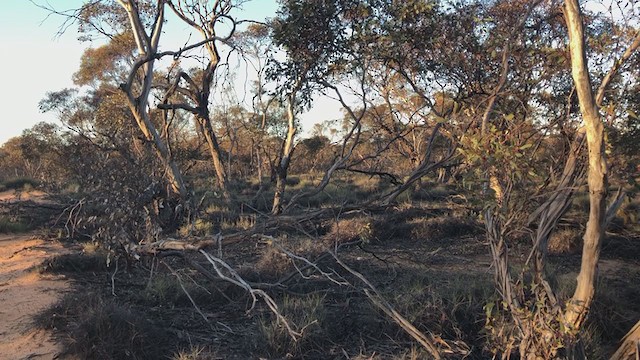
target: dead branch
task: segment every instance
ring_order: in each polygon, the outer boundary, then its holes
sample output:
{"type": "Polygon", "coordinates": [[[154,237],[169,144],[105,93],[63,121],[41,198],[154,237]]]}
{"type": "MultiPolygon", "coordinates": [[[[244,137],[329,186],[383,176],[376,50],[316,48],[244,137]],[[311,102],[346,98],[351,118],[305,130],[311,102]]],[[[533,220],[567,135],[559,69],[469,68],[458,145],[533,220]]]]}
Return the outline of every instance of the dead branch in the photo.
{"type": "Polygon", "coordinates": [[[232,267],[222,260],[210,254],[203,250],[198,250],[211,265],[218,276],[223,280],[231,283],[246,290],[252,298],[252,305],[248,311],[251,311],[255,306],[259,297],[263,300],[269,309],[276,317],[279,323],[285,327],[289,335],[293,341],[296,341],[302,337],[302,331],[296,331],[283,315],[280,312],[274,299],[263,290],[254,288],[239,275],[232,267]]]}
{"type": "Polygon", "coordinates": [[[195,309],[208,324],[210,322],[209,321],[205,314],[202,311],[198,306],[190,294],[185,287],[180,276],[170,265],[165,262],[162,262],[176,278],[181,288],[192,304],[195,309]]]}
{"type": "MultiPolygon", "coordinates": [[[[309,269],[312,269],[326,279],[337,285],[343,286],[350,285],[345,279],[334,271],[329,272],[321,270],[318,264],[324,258],[329,257],[330,253],[325,253],[321,255],[313,262],[302,256],[297,255],[290,251],[280,244],[276,238],[266,235],[259,235],[268,242],[267,244],[275,247],[291,259],[296,270],[282,278],[277,284],[281,284],[287,281],[297,274],[301,276],[304,279],[310,279],[309,275],[305,275],[304,272],[309,269]],[[303,263],[302,267],[296,263],[296,260],[303,263]]],[[[339,247],[357,244],[362,241],[355,241],[348,243],[340,244],[339,247]]]]}
{"type": "Polygon", "coordinates": [[[392,307],[392,306],[382,295],[370,281],[363,275],[350,267],[339,258],[335,252],[331,251],[330,253],[339,265],[357,278],[367,286],[362,290],[373,304],[381,310],[388,316],[408,334],[417,341],[437,360],[442,359],[442,353],[453,354],[467,354],[469,350],[457,349],[455,351],[444,341],[440,337],[436,336],[431,333],[425,334],[418,329],[392,307]],[[435,344],[445,347],[442,349],[435,344]]]}
{"type": "Polygon", "coordinates": [[[636,360],[640,359],[640,322],[639,320],[623,338],[619,347],[609,360],[636,360]]]}
{"type": "Polygon", "coordinates": [[[159,241],[146,244],[136,245],[131,245],[130,250],[138,253],[155,254],[161,251],[169,251],[173,250],[180,251],[198,251],[213,246],[219,242],[222,239],[217,237],[214,239],[199,239],[189,242],[183,240],[169,239],[159,241]]]}

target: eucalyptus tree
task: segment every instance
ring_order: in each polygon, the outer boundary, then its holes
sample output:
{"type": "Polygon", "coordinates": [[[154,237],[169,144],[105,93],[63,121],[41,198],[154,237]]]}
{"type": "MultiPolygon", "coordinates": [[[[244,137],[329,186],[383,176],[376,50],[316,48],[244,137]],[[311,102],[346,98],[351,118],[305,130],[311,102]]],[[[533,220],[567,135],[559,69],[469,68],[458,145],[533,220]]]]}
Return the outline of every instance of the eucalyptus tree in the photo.
{"type": "Polygon", "coordinates": [[[177,52],[159,53],[160,40],[165,22],[165,13],[166,1],[159,0],[154,4],[145,4],[152,8],[151,23],[145,23],[143,8],[138,1],[128,0],[115,0],[125,10],[128,20],[128,25],[137,49],[137,58],[130,69],[126,81],[120,84],[120,89],[125,93],[128,106],[137,124],[145,139],[153,143],[158,155],[165,167],[169,182],[173,190],[184,199],[188,198],[187,188],[181,170],[173,158],[169,144],[163,139],[153,122],[150,107],[150,96],[153,86],[155,62],[163,56],[171,55],[176,56],[177,52]]]}
{"type": "MultiPolygon", "coordinates": [[[[493,116],[481,132],[490,136],[488,149],[479,144],[479,154],[487,150],[492,159],[491,165],[513,169],[492,174],[497,180],[493,211],[485,212],[485,221],[493,258],[496,284],[503,303],[511,316],[512,330],[497,351],[504,357],[510,356],[515,339],[521,358],[584,358],[583,345],[580,338],[595,289],[595,275],[604,228],[621,200],[622,192],[613,200],[613,204],[606,211],[607,167],[604,152],[604,127],[598,108],[603,104],[600,95],[609,88],[620,67],[637,47],[635,38],[631,37],[629,46],[620,52],[612,51],[615,43],[630,41],[624,36],[610,42],[610,34],[602,36],[599,27],[602,23],[610,28],[620,26],[593,14],[582,15],[577,1],[565,1],[562,13],[552,4],[534,9],[521,34],[530,40],[523,42],[513,42],[506,69],[511,68],[502,89],[510,89],[525,107],[517,113],[518,103],[510,105],[508,96],[495,107],[511,125],[504,127],[500,118],[493,116]],[[544,269],[549,235],[568,208],[575,189],[582,183],[581,169],[587,167],[591,206],[585,234],[581,268],[575,293],[564,306],[548,281],[544,269]],[[537,168],[518,159],[523,157],[545,163],[543,154],[534,155],[540,149],[554,146],[552,136],[544,136],[555,129],[560,133],[570,132],[573,139],[555,169],[547,174],[553,181],[541,184],[537,168]],[[531,252],[520,275],[512,277],[507,238],[513,237],[511,230],[524,223],[534,228],[531,252]],[[539,184],[541,203],[533,202],[538,208],[523,206],[522,195],[531,199],[532,186],[521,186],[527,183],[539,184]],[[611,58],[614,65],[608,72],[588,65],[589,60],[611,58]],[[584,128],[573,128],[578,110],[574,101],[576,94],[584,128]],[[518,69],[531,61],[538,64],[530,76],[518,69]],[[588,150],[588,162],[583,166],[580,159],[585,137],[588,150]],[[603,78],[597,90],[592,87],[591,78],[595,75],[603,78]],[[516,127],[512,120],[520,118],[535,120],[528,125],[525,121],[516,127]],[[531,269],[532,284],[529,289],[523,276],[531,269]],[[569,37],[569,52],[565,51],[563,42],[555,40],[569,37]],[[586,50],[585,41],[589,38],[598,45],[586,50]],[[556,92],[566,99],[564,105],[550,92],[556,92]],[[552,62],[540,61],[545,52],[552,62]],[[518,46],[525,50],[526,56],[518,55],[518,46]],[[572,74],[572,81],[567,83],[567,74],[572,74]],[[517,220],[518,213],[529,216],[517,220]],[[567,27],[557,20],[563,17],[567,27]],[[528,168],[531,172],[530,176],[523,174],[528,168]]],[[[465,144],[465,152],[470,150],[479,142],[465,144]]],[[[491,333],[498,336],[498,329],[491,333]]]]}
{"type": "MultiPolygon", "coordinates": [[[[206,2],[191,0],[167,1],[167,3],[177,17],[199,33],[202,38],[200,42],[190,46],[192,48],[202,46],[206,52],[206,58],[203,68],[198,68],[190,74],[184,71],[178,71],[172,83],[166,90],[165,99],[159,108],[166,109],[179,109],[187,111],[193,114],[196,120],[198,130],[205,138],[216,174],[216,180],[225,197],[229,197],[227,177],[218,138],[216,134],[209,108],[212,90],[219,66],[222,60],[220,47],[235,36],[237,20],[232,17],[231,11],[245,1],[229,0],[206,2]],[[170,98],[175,93],[179,93],[186,101],[181,102],[170,98]],[[223,35],[219,35],[220,29],[224,25],[228,26],[223,35]]],[[[173,54],[179,56],[180,52],[173,54]]]]}
{"type": "Polygon", "coordinates": [[[348,54],[345,42],[346,30],[341,20],[344,16],[345,9],[339,1],[324,2],[303,0],[286,0],[281,3],[277,18],[273,22],[272,38],[275,44],[285,51],[285,60],[271,59],[268,77],[272,80],[279,80],[278,93],[285,105],[287,125],[287,133],[280,150],[276,167],[276,185],[271,214],[279,214],[283,210],[287,176],[295,146],[295,137],[299,127],[297,116],[304,107],[310,104],[314,92],[325,87],[330,75],[344,65],[344,56],[348,54]]]}

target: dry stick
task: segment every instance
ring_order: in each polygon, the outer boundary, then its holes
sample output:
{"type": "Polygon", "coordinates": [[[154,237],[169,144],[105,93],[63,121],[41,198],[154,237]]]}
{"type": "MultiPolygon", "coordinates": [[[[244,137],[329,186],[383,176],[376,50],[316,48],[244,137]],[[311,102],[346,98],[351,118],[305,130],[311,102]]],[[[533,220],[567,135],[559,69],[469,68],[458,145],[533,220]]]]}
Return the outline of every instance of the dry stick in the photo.
{"type": "Polygon", "coordinates": [[[155,253],[151,260],[150,272],[149,279],[147,283],[147,289],[150,288],[154,273],[154,269],[156,262],[156,258],[155,253]]]}
{"type": "Polygon", "coordinates": [[[369,289],[364,289],[364,292],[371,301],[375,305],[387,315],[412,337],[417,341],[437,360],[443,359],[438,346],[437,348],[434,342],[443,343],[442,339],[438,341],[431,333],[428,337],[419,330],[393,308],[384,298],[379,292],[362,274],[351,268],[338,258],[337,254],[331,251],[330,253],[339,265],[362,281],[369,289]]]}
{"type": "Polygon", "coordinates": [[[163,260],[162,262],[170,271],[176,278],[181,288],[188,298],[192,304],[195,309],[208,324],[211,324],[206,316],[197,305],[196,303],[190,294],[185,287],[178,273],[165,262],[163,260]]]}
{"type": "Polygon", "coordinates": [[[605,228],[608,226],[615,216],[617,211],[621,206],[626,194],[622,187],[619,187],[615,196],[611,203],[606,210],[605,219],[605,228]]]}
{"type": "Polygon", "coordinates": [[[331,255],[328,253],[324,253],[315,259],[315,261],[303,266],[296,266],[296,270],[291,271],[291,272],[284,276],[279,280],[277,284],[282,284],[284,287],[286,283],[297,275],[301,275],[303,278],[307,278],[302,274],[308,269],[312,268],[316,269],[319,262],[331,255]]]}
{"type": "Polygon", "coordinates": [[[279,323],[280,323],[286,328],[289,335],[293,341],[296,341],[302,337],[302,332],[304,328],[300,331],[295,331],[286,319],[280,312],[274,299],[263,290],[259,289],[255,289],[224,261],[210,254],[203,250],[198,250],[212,266],[219,277],[223,280],[229,282],[246,290],[252,298],[252,307],[247,311],[251,311],[255,306],[258,297],[262,298],[267,306],[276,317],[279,323]],[[223,269],[227,271],[230,275],[229,277],[223,273],[223,269]]]}
{"type": "Polygon", "coordinates": [[[265,235],[260,236],[267,239],[269,244],[274,246],[277,248],[293,260],[293,264],[296,269],[296,273],[300,274],[303,279],[310,279],[309,276],[304,275],[303,271],[307,269],[312,268],[316,271],[322,276],[334,283],[341,286],[345,286],[350,284],[346,280],[334,279],[334,276],[337,276],[341,278],[341,276],[334,272],[331,273],[321,270],[317,264],[318,260],[316,262],[312,262],[305,258],[297,255],[288,250],[278,243],[277,239],[271,236],[265,235]],[[294,260],[298,260],[306,264],[301,267],[294,260]]]}
{"type": "Polygon", "coordinates": [[[629,360],[633,358],[637,360],[640,358],[640,321],[638,321],[623,338],[619,347],[616,351],[612,356],[610,360],[629,360]],[[635,357],[632,356],[635,354],[635,357]]]}
{"type": "Polygon", "coordinates": [[[118,271],[118,267],[119,257],[116,257],[115,262],[115,268],[114,272],[111,276],[112,294],[113,297],[117,296],[115,292],[115,277],[118,271]]]}

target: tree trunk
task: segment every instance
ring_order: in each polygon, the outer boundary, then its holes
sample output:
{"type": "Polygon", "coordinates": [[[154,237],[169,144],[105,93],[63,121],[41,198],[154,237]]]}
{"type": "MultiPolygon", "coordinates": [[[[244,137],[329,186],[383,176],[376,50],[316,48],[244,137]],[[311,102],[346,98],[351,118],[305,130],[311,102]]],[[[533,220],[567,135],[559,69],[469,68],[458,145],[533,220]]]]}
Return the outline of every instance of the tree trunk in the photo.
{"type": "Polygon", "coordinates": [[[580,9],[578,0],[566,0],[564,10],[569,36],[572,74],[578,96],[581,114],[585,123],[589,158],[588,177],[588,183],[590,203],[590,212],[586,230],[583,238],[584,242],[580,272],[577,279],[577,287],[565,310],[565,326],[569,332],[575,334],[582,326],[594,296],[597,271],[597,264],[599,259],[604,229],[607,188],[607,167],[604,149],[604,127],[594,98],[589,75],[584,44],[584,35],[580,9]]]}
{"type": "Polygon", "coordinates": [[[165,167],[172,190],[180,195],[183,200],[188,198],[187,190],[180,170],[173,158],[168,144],[164,143],[160,135],[151,121],[148,109],[148,99],[152,86],[154,66],[154,56],[156,55],[164,21],[164,4],[159,6],[153,29],[149,35],[141,21],[137,4],[130,0],[117,0],[127,13],[137,47],[140,53],[140,57],[129,74],[127,83],[122,85],[121,89],[126,93],[129,107],[139,128],[147,140],[152,142],[158,155],[165,167]],[[145,72],[139,96],[134,96],[132,90],[135,77],[140,68],[145,72]]]}
{"type": "Polygon", "coordinates": [[[225,198],[229,199],[227,176],[225,172],[224,165],[220,148],[217,138],[212,128],[210,121],[202,117],[198,117],[197,122],[198,120],[204,136],[207,143],[216,175],[216,181],[225,198]]]}
{"type": "Polygon", "coordinates": [[[286,138],[281,151],[281,158],[276,170],[276,187],[273,201],[272,212],[273,215],[277,215],[282,212],[284,195],[286,188],[286,182],[289,165],[294,148],[294,142],[296,130],[294,106],[295,98],[295,92],[289,96],[287,108],[288,130],[286,138]]]}

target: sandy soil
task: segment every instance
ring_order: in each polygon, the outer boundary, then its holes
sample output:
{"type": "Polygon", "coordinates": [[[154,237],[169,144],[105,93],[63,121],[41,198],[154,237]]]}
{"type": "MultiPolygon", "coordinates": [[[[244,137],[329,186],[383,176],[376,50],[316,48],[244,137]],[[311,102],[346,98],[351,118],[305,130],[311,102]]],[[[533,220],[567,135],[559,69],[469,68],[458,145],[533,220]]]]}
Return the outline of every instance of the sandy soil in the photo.
{"type": "Polygon", "coordinates": [[[54,359],[60,350],[49,334],[41,330],[34,330],[32,324],[32,317],[53,304],[68,288],[69,284],[60,276],[41,275],[33,267],[38,265],[45,259],[54,254],[63,252],[64,248],[60,244],[35,238],[30,235],[0,235],[0,359],[54,359]]]}
{"type": "Polygon", "coordinates": [[[46,203],[47,201],[42,198],[46,194],[43,192],[38,190],[34,190],[26,192],[22,191],[7,190],[7,191],[0,192],[0,201],[5,201],[10,202],[30,200],[36,200],[40,202],[46,203]]]}

